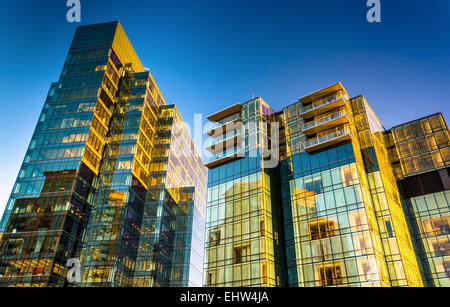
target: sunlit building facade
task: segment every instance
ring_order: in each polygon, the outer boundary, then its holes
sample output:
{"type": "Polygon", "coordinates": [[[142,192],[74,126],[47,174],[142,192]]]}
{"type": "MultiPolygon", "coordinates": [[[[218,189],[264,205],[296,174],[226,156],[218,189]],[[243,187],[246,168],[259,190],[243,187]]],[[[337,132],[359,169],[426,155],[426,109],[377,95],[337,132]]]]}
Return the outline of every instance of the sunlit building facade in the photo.
{"type": "MultiPolygon", "coordinates": [[[[427,165],[430,172],[439,173],[441,181],[427,197],[434,209],[418,209],[416,200],[402,186],[407,161],[400,161],[397,152],[401,146],[395,136],[398,127],[386,131],[363,96],[351,98],[342,85],[338,83],[308,95],[270,117],[272,122],[278,122],[280,129],[279,148],[280,166],[266,168],[263,172],[271,172],[274,185],[281,186],[281,199],[277,198],[280,189],[271,189],[280,203],[272,203],[272,208],[281,208],[283,219],[277,221],[272,217],[272,227],[278,226],[277,238],[284,238],[284,251],[277,254],[280,258],[273,258],[283,273],[277,276],[281,281],[266,286],[316,287],[329,286],[404,286],[417,287],[431,285],[440,286],[448,284],[448,214],[449,206],[447,201],[448,173],[445,166],[448,161],[448,129],[442,115],[435,115],[428,123],[432,153],[421,151],[424,161],[436,161],[427,165]]],[[[247,280],[247,275],[230,275],[237,269],[232,250],[241,243],[242,238],[224,234],[226,226],[238,222],[240,218],[225,211],[233,203],[225,198],[243,192],[233,187],[235,173],[242,171],[246,155],[239,155],[239,147],[232,146],[242,140],[235,137],[236,133],[223,137],[230,128],[224,128],[224,124],[238,120],[247,121],[246,104],[241,104],[217,113],[229,115],[230,109],[240,110],[240,116],[230,117],[224,121],[216,114],[208,118],[220,133],[213,134],[210,129],[206,129],[210,137],[205,148],[214,154],[205,165],[210,168],[208,182],[207,242],[204,284],[210,286],[233,286],[232,280],[247,280]],[[230,140],[227,146],[213,146],[230,140]]],[[[240,259],[239,267],[251,266],[257,254],[257,249],[247,249],[245,259],[240,259]]],[[[255,165],[264,164],[264,158],[257,155],[255,165]]],[[[422,207],[428,202],[415,193],[422,207]]],[[[409,138],[424,138],[424,132],[409,138]]],[[[269,142],[257,141],[257,145],[262,146],[269,142]]],[[[258,282],[245,284],[259,286],[258,282]]]]}
{"type": "Polygon", "coordinates": [[[250,101],[232,106],[208,117],[211,122],[206,128],[206,133],[211,136],[206,145],[206,150],[210,152],[210,156],[206,158],[206,165],[209,169],[208,180],[207,219],[206,227],[207,230],[204,285],[211,287],[225,286],[229,287],[252,286],[260,287],[275,286],[285,286],[284,256],[280,181],[278,168],[268,168],[266,164],[270,162],[263,158],[264,148],[268,146],[263,140],[270,140],[270,128],[276,121],[276,113],[259,97],[250,101]]]}
{"type": "Polygon", "coordinates": [[[149,71],[144,68],[120,24],[112,22],[101,24],[78,27],[63,68],[59,81],[52,84],[0,225],[0,286],[200,286],[202,281],[207,172],[176,107],[166,103],[149,71]],[[80,265],[79,279],[68,280],[68,262],[74,261],[80,265]]]}
{"type": "Polygon", "coordinates": [[[300,99],[298,103],[285,109],[287,140],[290,157],[282,162],[283,196],[286,211],[292,212],[291,221],[285,221],[289,233],[288,258],[289,284],[294,286],[418,286],[422,284],[418,267],[405,218],[402,210],[400,197],[384,146],[384,130],[362,95],[351,100],[342,85],[336,84],[300,99]]]}
{"type": "Polygon", "coordinates": [[[450,287],[450,181],[449,176],[450,154],[450,142],[448,126],[442,114],[438,113],[392,128],[387,135],[391,153],[390,157],[403,197],[404,210],[410,226],[412,236],[425,282],[428,286],[445,287],[450,287]]]}

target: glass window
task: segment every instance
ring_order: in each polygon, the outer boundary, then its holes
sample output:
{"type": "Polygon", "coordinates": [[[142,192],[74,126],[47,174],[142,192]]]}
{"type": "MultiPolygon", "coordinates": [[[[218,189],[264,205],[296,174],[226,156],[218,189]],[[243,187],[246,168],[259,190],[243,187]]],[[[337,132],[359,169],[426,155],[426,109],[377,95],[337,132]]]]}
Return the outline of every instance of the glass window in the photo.
{"type": "Polygon", "coordinates": [[[340,169],[339,168],[335,168],[331,170],[331,174],[332,180],[334,185],[341,184],[342,182],[342,178],[340,173],[340,169]]]}
{"type": "Polygon", "coordinates": [[[363,230],[367,228],[366,225],[367,224],[366,220],[366,216],[364,210],[360,210],[356,211],[352,211],[348,213],[348,216],[351,229],[352,232],[357,232],[363,230]]]}
{"type": "Polygon", "coordinates": [[[405,136],[404,131],[402,128],[397,128],[395,129],[394,130],[394,135],[397,142],[400,142],[405,140],[405,136]]]}
{"type": "Polygon", "coordinates": [[[440,217],[423,220],[423,226],[426,233],[428,237],[432,236],[449,235],[450,233],[450,216],[446,216],[444,217],[440,217]]]}
{"type": "Polygon", "coordinates": [[[346,165],[340,168],[341,172],[341,177],[343,184],[344,187],[352,185],[357,183],[358,182],[357,179],[358,178],[357,174],[356,165],[354,164],[350,164],[352,165],[346,165]]]}
{"type": "Polygon", "coordinates": [[[329,264],[327,265],[323,265],[319,267],[319,271],[320,283],[321,286],[330,286],[343,284],[343,279],[342,268],[340,264],[329,264]]]}
{"type": "Polygon", "coordinates": [[[335,206],[338,207],[346,205],[344,194],[344,191],[341,189],[334,191],[335,198],[335,202],[336,200],[335,206]]]}
{"type": "Polygon", "coordinates": [[[334,220],[328,220],[322,219],[324,220],[320,220],[313,222],[312,221],[309,225],[309,230],[310,238],[311,240],[315,240],[334,236],[336,235],[336,230],[337,226],[334,220]]]}
{"type": "Polygon", "coordinates": [[[357,202],[354,189],[353,187],[347,187],[349,188],[345,188],[344,191],[346,202],[348,204],[355,204],[357,202]]]}
{"type": "Polygon", "coordinates": [[[423,133],[427,134],[432,133],[432,129],[430,123],[428,119],[425,119],[421,121],[421,125],[423,133]]]}
{"type": "Polygon", "coordinates": [[[441,127],[441,123],[437,114],[436,116],[434,116],[429,119],[431,127],[433,130],[434,131],[439,130],[441,127]]]}
{"type": "Polygon", "coordinates": [[[326,170],[321,173],[322,181],[322,183],[324,187],[328,187],[332,185],[332,181],[331,174],[330,170],[326,170]]]}
{"type": "Polygon", "coordinates": [[[332,209],[336,207],[336,203],[335,201],[333,192],[329,192],[325,193],[325,204],[327,207],[327,209],[332,209]]]}

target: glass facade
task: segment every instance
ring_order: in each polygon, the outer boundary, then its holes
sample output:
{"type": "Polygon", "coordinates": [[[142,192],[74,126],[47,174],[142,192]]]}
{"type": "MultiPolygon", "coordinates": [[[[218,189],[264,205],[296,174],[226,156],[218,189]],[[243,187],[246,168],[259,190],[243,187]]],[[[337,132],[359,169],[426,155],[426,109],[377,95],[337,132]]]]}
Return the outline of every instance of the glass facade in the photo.
{"type": "MultiPolygon", "coordinates": [[[[263,139],[268,139],[267,130],[262,128],[264,123],[269,127],[276,118],[273,112],[261,98],[257,98],[239,106],[230,118],[234,120],[239,120],[241,124],[220,132],[215,131],[214,139],[221,141],[223,134],[233,134],[236,130],[241,136],[242,141],[236,144],[232,143],[231,149],[223,148],[223,152],[232,151],[237,151],[239,155],[230,160],[220,153],[212,153],[210,159],[206,158],[211,168],[208,175],[207,224],[206,251],[204,285],[211,287],[284,286],[285,277],[283,247],[282,212],[280,204],[280,196],[278,168],[274,169],[265,168],[265,162],[260,149],[264,147],[263,139]]],[[[214,127],[220,127],[228,122],[220,118],[214,127]]]]}
{"type": "Polygon", "coordinates": [[[450,155],[450,142],[448,126],[442,114],[435,114],[392,128],[386,135],[389,144],[390,158],[393,168],[396,172],[397,181],[402,192],[404,211],[408,221],[424,281],[428,286],[445,287],[450,286],[450,209],[449,200],[450,180],[449,175],[450,155]]]}
{"type": "Polygon", "coordinates": [[[414,225],[416,230],[414,234],[414,238],[419,246],[417,252],[419,258],[422,262],[424,272],[426,280],[430,286],[443,287],[450,287],[450,245],[449,241],[450,215],[449,211],[450,203],[450,191],[445,192],[433,193],[422,196],[415,197],[405,200],[405,206],[412,225],[414,225]]]}
{"type": "Polygon", "coordinates": [[[200,286],[202,282],[207,171],[175,106],[166,104],[149,71],[144,69],[120,24],[113,22],[78,27],[58,82],[52,84],[50,90],[0,225],[0,286],[200,286]],[[69,259],[79,260],[81,267],[81,279],[72,284],[67,278],[69,259]]]}
{"type": "MultiPolygon", "coordinates": [[[[272,122],[280,123],[279,153],[280,163],[278,167],[265,167],[259,156],[253,164],[248,157],[247,140],[233,143],[225,141],[248,131],[237,128],[222,128],[230,121],[245,123],[250,117],[245,103],[238,113],[233,106],[208,117],[213,123],[206,129],[211,138],[206,143],[206,149],[214,154],[206,160],[206,166],[210,169],[208,179],[207,241],[204,284],[210,286],[260,286],[257,281],[251,282],[258,265],[251,262],[256,259],[257,248],[240,248],[245,238],[251,238],[258,228],[241,224],[241,215],[251,213],[245,200],[247,178],[241,179],[241,173],[253,168],[254,178],[248,177],[250,187],[249,196],[261,186],[265,192],[255,204],[266,205],[264,198],[272,198],[272,209],[280,209],[282,218],[276,222],[273,215],[270,222],[273,228],[277,225],[277,238],[283,238],[283,251],[274,254],[274,261],[280,269],[279,281],[266,286],[311,287],[336,286],[408,286],[412,287],[449,285],[448,241],[449,229],[447,192],[450,188],[447,166],[449,145],[448,128],[441,114],[433,115],[386,131],[363,96],[350,98],[345,89],[338,83],[304,97],[270,117],[272,122]],[[256,268],[242,268],[241,262],[249,262],[256,268]],[[265,173],[271,173],[270,180],[265,179],[265,173]],[[213,147],[226,142],[229,146],[213,147]],[[416,179],[417,173],[426,177],[416,179]]],[[[255,144],[265,144],[256,139],[255,144]]]]}
{"type": "Polygon", "coordinates": [[[392,286],[417,286],[422,285],[422,281],[410,234],[401,204],[401,196],[390,164],[386,141],[384,128],[364,98],[360,96],[351,100],[352,107],[359,139],[365,170],[367,174],[368,183],[379,230],[380,239],[382,243],[390,280],[392,286]]]}
{"type": "Polygon", "coordinates": [[[294,150],[282,164],[283,207],[285,211],[287,261],[290,285],[311,287],[320,286],[420,286],[421,281],[404,216],[402,212],[398,190],[393,175],[385,172],[378,161],[389,163],[382,150],[383,144],[374,145],[374,139],[379,138],[383,139],[383,128],[374,115],[362,96],[349,100],[344,88],[330,89],[326,96],[317,98],[307,97],[298,103],[285,109],[287,141],[294,150]],[[334,133],[343,130],[347,132],[342,134],[334,133]],[[387,234],[385,224],[391,229],[387,234]],[[328,106],[325,110],[321,111],[322,106],[328,106]],[[316,110],[315,114],[310,114],[312,109],[316,110]],[[293,134],[289,134],[293,125],[293,134]]]}

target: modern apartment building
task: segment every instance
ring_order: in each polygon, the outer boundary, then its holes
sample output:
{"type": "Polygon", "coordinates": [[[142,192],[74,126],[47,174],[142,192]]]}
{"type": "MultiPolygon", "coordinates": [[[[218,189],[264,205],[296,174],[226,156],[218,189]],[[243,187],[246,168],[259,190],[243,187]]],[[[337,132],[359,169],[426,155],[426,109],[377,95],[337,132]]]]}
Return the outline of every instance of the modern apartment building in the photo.
{"type": "Polygon", "coordinates": [[[200,286],[202,282],[207,172],[175,105],[167,105],[150,72],[144,68],[120,24],[112,22],[94,25],[78,27],[58,82],[52,84],[0,225],[0,286],[200,286]],[[74,264],[74,282],[68,281],[68,262],[74,264]]]}
{"type": "Polygon", "coordinates": [[[402,193],[404,210],[411,229],[412,238],[415,245],[417,257],[420,261],[425,282],[429,286],[450,287],[450,191],[449,166],[450,156],[449,131],[446,121],[441,114],[435,114],[392,128],[387,135],[388,144],[395,175],[402,193]]]}
{"type": "Polygon", "coordinates": [[[269,168],[263,156],[263,140],[270,140],[270,127],[276,120],[275,112],[259,97],[242,104],[237,104],[208,117],[212,122],[206,128],[208,134],[212,136],[206,144],[206,148],[212,155],[206,159],[206,166],[210,168],[208,179],[207,220],[206,226],[208,234],[206,252],[206,286],[285,286],[285,280],[282,213],[280,205],[281,199],[280,180],[278,168],[269,168]]]}
{"type": "Polygon", "coordinates": [[[204,284],[208,286],[232,286],[236,285],[312,287],[321,286],[407,286],[448,285],[450,248],[449,243],[448,165],[450,164],[448,126],[440,114],[413,122],[415,126],[410,123],[386,131],[363,96],[351,98],[339,82],[304,97],[276,114],[261,98],[227,108],[209,117],[212,123],[206,131],[211,137],[205,145],[211,156],[205,159],[208,169],[207,235],[204,284]],[[257,123],[277,123],[280,129],[278,145],[273,144],[274,131],[267,135],[259,133],[261,125],[249,126],[253,115],[257,123]],[[263,153],[268,151],[268,143],[272,158],[279,157],[281,163],[266,165],[267,155],[253,155],[253,161],[249,158],[252,147],[263,153]],[[247,205],[255,194],[262,195],[256,199],[254,219],[247,205]],[[268,260],[260,256],[269,251],[268,260]]]}

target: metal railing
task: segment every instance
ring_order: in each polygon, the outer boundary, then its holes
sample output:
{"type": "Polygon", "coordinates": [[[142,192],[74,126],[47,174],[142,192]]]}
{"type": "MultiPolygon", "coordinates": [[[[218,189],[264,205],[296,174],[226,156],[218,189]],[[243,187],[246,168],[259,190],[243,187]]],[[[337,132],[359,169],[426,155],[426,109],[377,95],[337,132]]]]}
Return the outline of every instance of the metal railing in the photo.
{"type": "Polygon", "coordinates": [[[241,148],[236,147],[223,153],[211,155],[211,156],[205,158],[204,160],[205,162],[203,163],[207,164],[211,162],[231,156],[239,153],[244,154],[241,148]]]}
{"type": "Polygon", "coordinates": [[[313,110],[321,107],[335,102],[341,99],[343,99],[347,102],[349,98],[348,95],[342,93],[344,92],[339,92],[335,94],[315,101],[310,105],[302,107],[301,112],[301,114],[303,114],[313,110]]]}
{"type": "Polygon", "coordinates": [[[337,112],[336,112],[324,117],[319,120],[317,120],[310,122],[304,124],[302,129],[305,130],[307,130],[323,124],[346,116],[347,114],[345,110],[341,110],[337,112]]]}
{"type": "Polygon", "coordinates": [[[208,138],[205,143],[205,148],[220,143],[227,141],[237,136],[241,136],[241,138],[243,134],[240,131],[234,130],[234,132],[225,134],[217,138],[208,138]]]}
{"type": "Polygon", "coordinates": [[[205,131],[209,131],[208,132],[221,127],[228,124],[240,119],[240,114],[236,113],[238,114],[232,115],[230,116],[225,119],[218,122],[208,122],[205,126],[205,131]]]}
{"type": "Polygon", "coordinates": [[[307,148],[315,146],[343,136],[350,135],[351,133],[349,126],[344,128],[317,138],[310,139],[305,142],[304,147],[307,148]]]}

